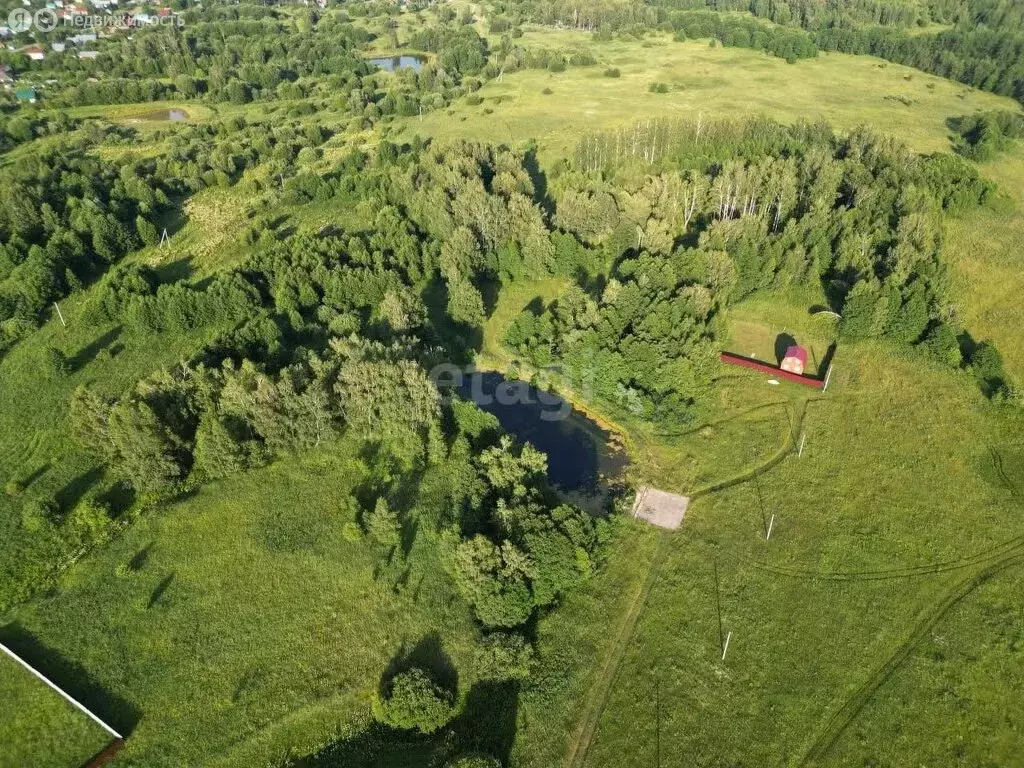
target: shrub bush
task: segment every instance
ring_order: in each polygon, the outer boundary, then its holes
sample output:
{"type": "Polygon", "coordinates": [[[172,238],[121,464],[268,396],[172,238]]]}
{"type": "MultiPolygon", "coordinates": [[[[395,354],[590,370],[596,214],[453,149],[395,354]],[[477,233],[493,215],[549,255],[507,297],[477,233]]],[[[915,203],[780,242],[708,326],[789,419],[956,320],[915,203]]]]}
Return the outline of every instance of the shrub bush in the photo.
{"type": "Polygon", "coordinates": [[[395,676],[390,682],[384,696],[378,694],[372,705],[373,715],[381,722],[396,728],[418,730],[423,733],[433,733],[449,722],[456,715],[452,694],[440,686],[422,669],[414,667],[395,676]]]}

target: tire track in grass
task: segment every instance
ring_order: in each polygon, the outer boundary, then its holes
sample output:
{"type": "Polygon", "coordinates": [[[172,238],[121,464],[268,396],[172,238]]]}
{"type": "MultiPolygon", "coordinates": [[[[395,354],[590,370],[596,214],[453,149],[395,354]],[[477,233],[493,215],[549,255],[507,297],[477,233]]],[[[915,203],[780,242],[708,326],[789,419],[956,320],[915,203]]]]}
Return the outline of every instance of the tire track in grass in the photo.
{"type": "Polygon", "coordinates": [[[669,548],[670,533],[662,533],[650,564],[647,576],[642,586],[631,602],[615,640],[608,653],[600,673],[590,687],[580,722],[572,734],[566,765],[570,768],[582,768],[604,711],[610,693],[618,674],[619,667],[629,645],[652,588],[658,577],[669,548]]]}
{"type": "Polygon", "coordinates": [[[954,606],[999,572],[1024,562],[1024,553],[1014,550],[995,562],[956,583],[940,600],[920,615],[910,635],[896,648],[894,652],[843,704],[827,721],[822,731],[808,750],[800,764],[804,766],[812,765],[826,756],[829,751],[850,724],[860,713],[877,692],[897,671],[914,649],[954,606]]]}
{"type": "MultiPolygon", "coordinates": [[[[861,581],[882,580],[934,575],[1000,561],[1011,557],[1024,549],[1024,533],[993,545],[962,559],[922,565],[871,571],[819,571],[774,565],[745,559],[740,561],[756,569],[778,575],[811,580],[836,581],[861,581]]],[[[1003,483],[1014,499],[1020,500],[1021,496],[1005,471],[1001,456],[995,449],[990,447],[994,465],[1003,483]]]]}
{"type": "Polygon", "coordinates": [[[777,575],[800,579],[844,582],[884,580],[929,576],[996,562],[1024,551],[1024,534],[1000,543],[962,559],[902,568],[871,571],[825,571],[805,570],[783,566],[771,565],[756,561],[743,559],[738,561],[759,570],[777,575]]]}
{"type": "MultiPolygon", "coordinates": [[[[733,488],[751,481],[769,472],[798,450],[797,440],[805,420],[810,403],[821,401],[825,398],[808,398],[795,407],[787,406],[788,428],[782,445],[774,454],[764,461],[733,477],[696,490],[688,494],[692,502],[699,498],[733,488]]],[[[768,407],[775,404],[767,404],[758,408],[768,407]]]]}

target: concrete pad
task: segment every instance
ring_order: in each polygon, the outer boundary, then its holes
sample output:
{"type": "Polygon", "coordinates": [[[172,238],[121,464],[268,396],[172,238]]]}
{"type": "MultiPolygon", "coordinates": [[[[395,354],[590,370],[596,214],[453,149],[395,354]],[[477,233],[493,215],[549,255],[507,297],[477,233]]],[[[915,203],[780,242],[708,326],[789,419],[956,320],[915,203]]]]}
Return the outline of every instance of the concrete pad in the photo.
{"type": "Polygon", "coordinates": [[[690,501],[689,497],[674,494],[659,490],[649,486],[642,486],[638,489],[632,512],[634,518],[641,519],[653,525],[668,529],[677,529],[683,520],[690,501]]]}

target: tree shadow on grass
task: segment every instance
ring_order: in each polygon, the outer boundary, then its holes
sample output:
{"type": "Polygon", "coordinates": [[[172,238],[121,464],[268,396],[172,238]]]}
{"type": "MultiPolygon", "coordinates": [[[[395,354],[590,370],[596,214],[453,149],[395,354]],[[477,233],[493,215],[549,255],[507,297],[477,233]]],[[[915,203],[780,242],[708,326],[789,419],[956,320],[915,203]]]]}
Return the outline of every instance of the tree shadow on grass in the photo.
{"type": "Polygon", "coordinates": [[[151,541],[142,549],[137,552],[128,562],[128,566],[131,571],[136,572],[140,571],[146,564],[155,545],[156,541],[151,541]]]}
{"type": "Polygon", "coordinates": [[[103,471],[101,467],[94,467],[74,478],[55,494],[55,498],[63,513],[70,511],[103,477],[103,471]]]}
{"type": "Polygon", "coordinates": [[[515,742],[519,692],[519,683],[514,681],[481,681],[474,685],[467,696],[463,712],[453,725],[461,753],[474,752],[492,756],[498,759],[502,765],[508,765],[512,748],[515,742]]]}
{"type": "Polygon", "coordinates": [[[49,463],[45,463],[34,470],[20,481],[23,488],[28,489],[50,469],[52,465],[49,463]]]}
{"type": "Polygon", "coordinates": [[[415,646],[410,648],[403,644],[389,663],[380,681],[380,693],[384,694],[392,679],[397,675],[414,667],[423,668],[442,687],[454,693],[458,690],[458,672],[453,662],[444,649],[440,636],[435,633],[422,638],[415,646]]]}
{"type": "Polygon", "coordinates": [[[70,366],[73,371],[79,371],[95,359],[98,354],[104,349],[108,347],[118,339],[123,330],[121,326],[118,326],[105,332],[81,349],[68,361],[70,366]]]}
{"type": "Polygon", "coordinates": [[[161,581],[151,594],[149,601],[147,605],[147,610],[151,609],[160,602],[174,581],[176,574],[172,572],[161,581]]]}
{"type": "Polygon", "coordinates": [[[186,281],[195,273],[191,257],[184,257],[165,262],[154,268],[154,272],[160,285],[186,281]]]}
{"type": "Polygon", "coordinates": [[[127,483],[119,482],[113,484],[96,497],[97,502],[101,503],[107,507],[111,517],[115,519],[130,508],[135,503],[136,493],[127,483]]]}
{"type": "Polygon", "coordinates": [[[102,686],[80,665],[66,658],[40,641],[37,637],[18,623],[13,623],[0,628],[0,641],[35,669],[121,734],[126,737],[133,731],[141,718],[141,711],[130,702],[116,695],[102,686]]]}
{"type": "Polygon", "coordinates": [[[436,735],[426,736],[410,731],[399,731],[378,723],[374,723],[352,738],[337,742],[317,754],[297,763],[300,768],[433,768],[443,765],[447,751],[436,735]]]}

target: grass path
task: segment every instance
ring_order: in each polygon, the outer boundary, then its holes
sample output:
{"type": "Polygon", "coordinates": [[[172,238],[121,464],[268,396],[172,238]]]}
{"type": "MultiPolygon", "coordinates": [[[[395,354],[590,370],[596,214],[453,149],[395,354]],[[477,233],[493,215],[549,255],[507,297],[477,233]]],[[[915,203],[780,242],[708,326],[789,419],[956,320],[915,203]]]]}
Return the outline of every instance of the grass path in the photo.
{"type": "Polygon", "coordinates": [[[919,615],[908,638],[898,645],[892,654],[843,704],[827,721],[801,762],[800,765],[813,765],[826,756],[833,745],[873,697],[898,670],[918,645],[954,606],[991,578],[1000,572],[1024,562],[1024,553],[1019,545],[993,563],[957,582],[946,592],[938,602],[927,608],[919,615]]]}
{"type": "Polygon", "coordinates": [[[591,686],[586,698],[583,717],[571,736],[567,765],[571,768],[581,768],[584,764],[589,747],[595,735],[610,692],[618,674],[618,669],[632,638],[640,616],[646,604],[651,590],[658,577],[669,548],[670,534],[665,533],[659,542],[650,563],[647,578],[631,602],[620,627],[614,644],[610,650],[600,674],[591,686]]]}
{"type": "MultiPolygon", "coordinates": [[[[611,691],[619,672],[619,668],[635,632],[636,627],[646,605],[652,588],[656,582],[668,551],[671,534],[664,533],[649,566],[647,578],[631,602],[622,622],[614,644],[610,650],[600,673],[588,692],[583,715],[571,738],[567,764],[571,768],[583,768],[588,750],[594,738],[611,691]]],[[[705,489],[697,493],[704,495],[748,481],[770,470],[795,450],[794,432],[798,431],[806,413],[808,401],[795,414],[795,428],[787,431],[786,439],[780,450],[765,462],[719,486],[705,489]]],[[[767,403],[749,410],[779,405],[779,403],[767,403]]]]}

